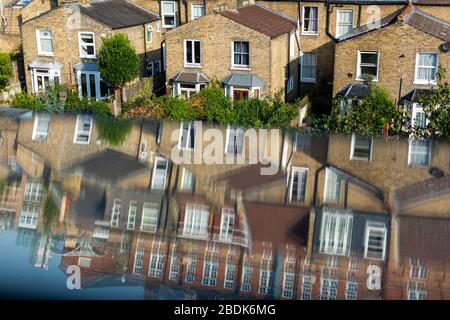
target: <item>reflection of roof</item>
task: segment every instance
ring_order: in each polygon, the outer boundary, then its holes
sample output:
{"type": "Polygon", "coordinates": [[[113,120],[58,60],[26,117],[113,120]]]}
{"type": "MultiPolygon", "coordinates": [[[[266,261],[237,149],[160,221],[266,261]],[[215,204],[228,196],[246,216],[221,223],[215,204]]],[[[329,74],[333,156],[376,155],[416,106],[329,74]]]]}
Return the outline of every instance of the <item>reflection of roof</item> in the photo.
{"type": "Polygon", "coordinates": [[[305,246],[307,242],[308,228],[308,216],[309,210],[307,207],[289,206],[285,206],[257,203],[245,203],[244,206],[252,241],[261,241],[272,242],[279,245],[292,244],[300,246],[305,246]]]}
{"type": "Polygon", "coordinates": [[[450,261],[450,219],[438,218],[431,218],[407,216],[400,216],[399,227],[400,236],[399,234],[400,257],[405,258],[412,258],[431,259],[441,261],[450,261]]]}
{"type": "Polygon", "coordinates": [[[50,58],[39,58],[34,60],[29,64],[30,69],[31,68],[36,68],[55,69],[61,69],[63,65],[58,61],[54,59],[50,58]]]}
{"type": "Polygon", "coordinates": [[[105,191],[102,189],[87,185],[83,185],[80,189],[80,191],[77,198],[73,200],[70,204],[71,214],[70,218],[80,229],[87,230],[93,230],[95,220],[104,220],[105,202],[105,191]]]}
{"type": "Polygon", "coordinates": [[[132,175],[136,174],[141,171],[147,169],[146,165],[138,161],[134,157],[112,150],[105,150],[91,157],[86,160],[76,164],[71,168],[79,171],[83,174],[83,178],[88,178],[100,179],[100,182],[108,182],[113,183],[132,175]]]}
{"type": "Polygon", "coordinates": [[[228,76],[224,78],[222,82],[227,85],[231,86],[244,87],[260,87],[260,88],[264,87],[265,83],[265,81],[263,80],[255,74],[243,73],[232,73],[228,75],[228,76]]]}
{"type": "Polygon", "coordinates": [[[220,12],[221,15],[242,25],[273,38],[280,36],[293,30],[296,28],[296,23],[289,19],[262,7],[258,5],[249,5],[251,6],[242,7],[235,11],[228,11],[220,12]]]}
{"type": "Polygon", "coordinates": [[[405,187],[395,191],[394,195],[394,199],[396,200],[399,209],[406,208],[414,204],[425,200],[429,200],[436,197],[440,196],[444,194],[450,193],[450,174],[440,178],[432,178],[425,181],[416,183],[412,185],[405,187]]]}
{"type": "Polygon", "coordinates": [[[189,83],[195,84],[200,83],[209,83],[210,81],[209,79],[204,73],[200,72],[189,72],[179,71],[172,79],[174,82],[189,83]]]}
{"type": "Polygon", "coordinates": [[[229,187],[236,189],[242,190],[246,190],[251,189],[257,187],[264,187],[264,185],[278,181],[285,177],[285,173],[280,169],[276,174],[272,175],[262,175],[260,170],[264,167],[260,164],[256,164],[233,170],[221,175],[217,177],[216,181],[223,181],[227,183],[229,187]]]}
{"type": "Polygon", "coordinates": [[[8,117],[17,118],[15,119],[21,118],[25,116],[27,116],[31,117],[32,115],[32,111],[28,109],[15,108],[5,107],[0,107],[0,117],[8,117]]]}
{"type": "Polygon", "coordinates": [[[161,19],[156,14],[142,8],[127,1],[121,0],[109,0],[105,1],[92,2],[88,4],[78,4],[72,5],[78,8],[84,14],[114,29],[118,29],[147,24],[161,19]]]}
{"type": "Polygon", "coordinates": [[[370,88],[368,84],[362,83],[352,83],[345,85],[343,88],[338,91],[336,95],[339,96],[352,99],[357,98],[362,98],[366,97],[370,95],[370,88]]]}
{"type": "Polygon", "coordinates": [[[419,98],[421,95],[425,95],[430,93],[430,89],[426,88],[414,88],[409,91],[409,92],[404,95],[403,95],[401,99],[406,101],[413,102],[419,102],[419,98]]]}

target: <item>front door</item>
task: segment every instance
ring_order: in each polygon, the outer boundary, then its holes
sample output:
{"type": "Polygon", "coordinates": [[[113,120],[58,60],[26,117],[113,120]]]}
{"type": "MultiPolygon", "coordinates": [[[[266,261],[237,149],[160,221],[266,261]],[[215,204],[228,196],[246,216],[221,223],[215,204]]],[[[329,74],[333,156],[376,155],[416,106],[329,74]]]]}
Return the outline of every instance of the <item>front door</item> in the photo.
{"type": "Polygon", "coordinates": [[[35,71],[34,84],[35,84],[34,88],[34,92],[37,93],[44,92],[46,89],[50,84],[50,74],[48,69],[38,69],[35,71]]]}

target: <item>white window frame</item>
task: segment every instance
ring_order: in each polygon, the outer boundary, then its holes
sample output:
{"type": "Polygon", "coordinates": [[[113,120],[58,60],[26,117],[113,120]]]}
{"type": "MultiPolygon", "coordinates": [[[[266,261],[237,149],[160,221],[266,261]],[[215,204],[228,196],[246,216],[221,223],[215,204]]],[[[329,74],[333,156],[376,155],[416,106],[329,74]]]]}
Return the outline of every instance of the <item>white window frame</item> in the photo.
{"type": "Polygon", "coordinates": [[[76,121],[75,128],[73,143],[76,144],[82,144],[86,145],[90,143],[90,140],[92,131],[93,123],[93,119],[91,116],[83,115],[77,115],[76,121]],[[83,131],[79,132],[78,127],[78,125],[82,118],[85,120],[89,119],[90,121],[90,126],[88,134],[88,140],[86,141],[78,141],[78,139],[77,139],[80,133],[87,133],[87,131],[83,131]]]}
{"type": "Polygon", "coordinates": [[[54,56],[54,47],[53,34],[52,30],[44,28],[40,29],[36,29],[36,34],[38,51],[38,55],[43,56],[54,56]],[[40,31],[43,31],[50,32],[50,38],[44,38],[46,39],[50,39],[52,44],[52,51],[50,52],[42,51],[41,46],[41,40],[40,31]]]}
{"type": "Polygon", "coordinates": [[[427,291],[424,283],[414,281],[410,281],[409,283],[408,281],[407,294],[407,300],[427,300],[427,291]]]}
{"type": "Polygon", "coordinates": [[[354,28],[354,10],[352,9],[337,9],[336,16],[336,37],[339,37],[343,35],[350,34],[348,33],[338,33],[339,28],[340,24],[342,25],[343,23],[339,20],[340,16],[340,13],[347,12],[351,12],[352,16],[351,26],[351,30],[355,29],[354,28]]]}
{"type": "Polygon", "coordinates": [[[423,165],[424,164],[413,163],[411,162],[411,158],[412,144],[415,140],[414,139],[410,139],[408,143],[408,165],[415,166],[424,167],[428,167],[430,166],[431,158],[431,150],[432,146],[431,141],[425,141],[429,144],[428,151],[429,149],[428,155],[427,164],[423,165]]]}
{"type": "Polygon", "coordinates": [[[184,124],[183,120],[180,124],[180,130],[178,142],[178,149],[185,150],[194,150],[195,148],[195,138],[196,132],[195,128],[194,123],[193,121],[189,121],[188,124],[187,134],[185,146],[182,146],[182,138],[185,130],[182,128],[184,128],[184,124]],[[191,131],[194,130],[194,144],[191,148],[191,131]]]}
{"type": "Polygon", "coordinates": [[[233,239],[234,231],[234,227],[236,220],[236,216],[235,211],[234,209],[226,208],[222,208],[221,220],[220,227],[220,236],[219,236],[221,241],[231,242],[233,239]],[[231,235],[230,233],[231,230],[231,235]]]}
{"type": "Polygon", "coordinates": [[[153,41],[153,30],[154,32],[152,25],[148,25],[146,28],[146,40],[148,43],[152,43],[153,41]],[[150,37],[149,35],[150,33],[150,37]]]}
{"type": "Polygon", "coordinates": [[[342,177],[340,177],[339,173],[336,172],[331,169],[327,168],[326,167],[325,174],[324,191],[323,202],[326,203],[340,203],[342,184],[342,177]],[[337,176],[336,181],[337,185],[336,186],[337,196],[336,194],[336,199],[329,198],[328,195],[328,188],[332,188],[329,186],[330,180],[330,174],[334,174],[337,176]]]}
{"type": "Polygon", "coordinates": [[[152,61],[148,62],[147,61],[147,66],[146,66],[149,76],[152,77],[155,75],[154,64],[154,62],[152,61]]]}
{"type": "Polygon", "coordinates": [[[358,286],[358,282],[355,280],[348,280],[346,281],[346,285],[345,296],[346,300],[356,300],[357,298],[358,286]],[[354,288],[351,288],[351,286],[354,286],[354,288]]]}
{"type": "Polygon", "coordinates": [[[292,167],[291,169],[291,173],[289,191],[289,201],[292,202],[305,202],[306,200],[307,182],[308,180],[309,168],[305,167],[292,167]],[[293,200],[292,193],[293,189],[294,177],[295,172],[300,172],[305,174],[305,181],[304,186],[303,199],[302,200],[298,200],[298,193],[297,195],[297,199],[293,200]]]}
{"type": "Polygon", "coordinates": [[[79,257],[78,260],[78,266],[86,268],[90,268],[91,266],[91,259],[89,258],[83,257],[79,257]]]}
{"type": "Polygon", "coordinates": [[[414,80],[414,84],[431,84],[435,85],[437,82],[437,74],[439,63],[439,54],[436,52],[417,52],[416,57],[415,69],[414,80]],[[420,54],[432,54],[436,56],[436,66],[432,67],[426,66],[420,66],[421,68],[425,68],[434,69],[434,81],[429,81],[421,79],[418,79],[419,64],[419,60],[420,54]]]}
{"type": "Polygon", "coordinates": [[[318,32],[319,26],[319,7],[317,6],[313,6],[307,5],[309,6],[303,6],[302,9],[302,19],[301,34],[304,35],[317,35],[320,33],[318,32]],[[305,8],[315,8],[317,12],[317,20],[316,27],[317,25],[317,30],[313,31],[306,31],[304,30],[305,22],[305,8]]]}
{"type": "Polygon", "coordinates": [[[131,273],[138,275],[142,273],[142,269],[145,255],[145,244],[144,240],[138,238],[137,242],[134,260],[133,267],[133,272],[131,273]]]}
{"type": "Polygon", "coordinates": [[[320,234],[320,252],[324,254],[328,254],[344,256],[348,256],[351,251],[351,246],[353,223],[353,215],[346,213],[337,213],[330,209],[325,209],[322,213],[321,227],[320,234]],[[339,226],[345,222],[345,228],[344,232],[342,236],[342,246],[339,246],[339,226]],[[329,234],[329,230],[328,226],[332,217],[335,219],[335,225],[333,234],[329,234]]]}
{"type": "MultiPolygon", "coordinates": [[[[238,40],[236,40],[231,42],[231,69],[250,70],[251,61],[250,60],[250,41],[238,40]],[[235,42],[248,43],[248,51],[247,56],[248,54],[248,63],[247,65],[241,64],[235,64],[234,56],[235,54],[234,48],[234,44],[235,42]]],[[[242,55],[242,52],[239,53],[242,55]]]]}
{"type": "Polygon", "coordinates": [[[148,276],[150,277],[157,278],[161,278],[163,272],[165,256],[163,248],[163,243],[160,241],[153,241],[152,246],[149,262],[148,276]]]}
{"type": "Polygon", "coordinates": [[[160,208],[158,204],[151,202],[144,202],[143,205],[141,218],[141,222],[140,231],[148,232],[152,232],[156,231],[158,225],[160,210],[160,208]],[[153,219],[155,223],[150,224],[146,224],[144,223],[146,219],[144,219],[145,215],[145,214],[154,213],[156,209],[156,216],[155,220],[152,216],[145,217],[148,219],[149,217],[153,219]],[[145,210],[147,209],[148,211],[145,210]]]}
{"type": "Polygon", "coordinates": [[[245,133],[243,129],[239,127],[233,127],[229,125],[228,124],[226,133],[225,154],[228,155],[240,155],[244,153],[245,143],[245,133]],[[229,152],[230,143],[233,143],[233,152],[229,152]],[[239,144],[238,142],[240,138],[242,142],[240,149],[239,148],[239,144]]]}
{"type": "Polygon", "coordinates": [[[311,300],[312,298],[312,277],[310,273],[304,273],[302,277],[301,296],[301,300],[311,300]]]}
{"type": "Polygon", "coordinates": [[[204,4],[192,4],[191,7],[191,21],[199,18],[200,17],[205,15],[206,13],[206,9],[204,4]],[[202,10],[202,15],[200,16],[195,16],[194,13],[196,8],[201,8],[202,10]]]}
{"type": "Polygon", "coordinates": [[[158,157],[155,157],[153,172],[152,173],[151,190],[164,190],[166,189],[167,181],[167,176],[169,165],[169,160],[163,157],[156,156],[158,157]],[[155,178],[157,170],[161,170],[157,168],[159,162],[165,162],[166,164],[164,172],[164,182],[162,188],[159,186],[155,186],[155,178]]]}
{"type": "Polygon", "coordinates": [[[122,206],[122,200],[120,199],[114,199],[113,208],[112,206],[111,223],[111,227],[118,227],[119,225],[121,212],[122,206]]]}
{"type": "Polygon", "coordinates": [[[232,264],[229,264],[227,260],[227,263],[225,267],[224,284],[224,289],[233,289],[234,287],[235,277],[236,269],[236,265],[232,264]]]}
{"type": "Polygon", "coordinates": [[[33,127],[32,138],[33,141],[45,141],[47,140],[50,126],[50,122],[51,118],[50,114],[38,114],[36,113],[33,127]],[[40,120],[44,120],[47,121],[47,119],[48,119],[46,132],[39,132],[38,129],[38,125],[40,120]]]}
{"type": "Polygon", "coordinates": [[[422,113],[425,114],[425,128],[428,126],[429,122],[429,118],[423,108],[421,104],[417,103],[412,103],[411,110],[412,110],[411,117],[411,126],[414,127],[415,127],[417,122],[416,119],[418,113],[422,113]]]}
{"type": "Polygon", "coordinates": [[[94,32],[80,31],[79,33],[78,31],[79,48],[80,58],[96,58],[96,51],[95,38],[95,34],[94,32]],[[82,34],[87,34],[92,35],[93,44],[85,44],[84,43],[82,40],[82,34]],[[93,52],[95,52],[91,55],[87,54],[83,54],[83,50],[82,49],[83,45],[88,46],[92,46],[93,48],[93,52]]]}
{"type": "MultiPolygon", "coordinates": [[[[300,71],[301,75],[300,78],[301,82],[308,83],[316,83],[317,79],[317,53],[315,52],[304,52],[300,57],[300,62],[301,66],[300,71]],[[304,72],[303,73],[304,63],[304,55],[306,54],[310,54],[315,56],[315,69],[316,71],[314,75],[314,78],[307,78],[303,76],[304,72]]],[[[310,65],[309,67],[311,67],[310,65]]]]}
{"type": "Polygon", "coordinates": [[[198,238],[207,238],[209,234],[210,207],[209,206],[189,203],[186,205],[184,221],[183,228],[183,236],[193,237],[198,238]]]}
{"type": "Polygon", "coordinates": [[[187,191],[192,192],[195,188],[195,176],[192,171],[188,170],[188,169],[183,167],[182,172],[180,187],[180,190],[183,191],[187,191]],[[190,187],[185,186],[186,182],[188,181],[191,180],[192,182],[192,186],[190,187]]]}
{"type": "MultiPolygon", "coordinates": [[[[376,68],[377,74],[376,72],[376,77],[373,77],[372,81],[377,82],[379,77],[380,57],[380,51],[370,50],[364,51],[366,50],[358,50],[357,63],[356,81],[365,81],[361,72],[361,55],[364,54],[377,54],[377,61],[376,68]]],[[[373,65],[370,65],[366,64],[365,66],[373,67],[373,65]]]]}
{"type": "Polygon", "coordinates": [[[365,236],[364,247],[364,256],[366,259],[382,261],[385,259],[387,242],[387,228],[385,224],[380,222],[376,222],[368,221],[366,224],[365,236]],[[372,231],[383,232],[384,236],[383,240],[382,257],[377,259],[378,258],[368,257],[369,242],[369,238],[371,230],[372,231]]]}
{"type": "Polygon", "coordinates": [[[354,132],[352,135],[351,141],[350,160],[354,160],[369,161],[369,163],[372,159],[373,145],[373,136],[371,136],[370,143],[370,148],[368,158],[356,157],[354,156],[355,142],[357,136],[354,132]]]}
{"type": "Polygon", "coordinates": [[[136,222],[137,212],[138,208],[137,207],[137,201],[130,201],[128,216],[127,223],[127,229],[130,230],[134,230],[136,222]]]}
{"type": "Polygon", "coordinates": [[[184,67],[190,67],[201,68],[202,60],[202,43],[200,40],[194,39],[186,39],[183,41],[184,55],[184,67]],[[195,43],[199,43],[200,53],[200,62],[195,62],[195,43]],[[191,44],[192,62],[187,61],[187,43],[190,42],[191,44]]]}
{"type": "Polygon", "coordinates": [[[177,20],[176,16],[177,8],[176,1],[161,1],[161,11],[162,27],[165,28],[175,28],[177,25],[177,20]],[[169,12],[169,13],[164,12],[164,5],[166,4],[172,4],[174,9],[173,12],[169,12]],[[174,21],[174,23],[172,24],[165,24],[165,19],[166,15],[168,17],[173,17],[174,21]]]}

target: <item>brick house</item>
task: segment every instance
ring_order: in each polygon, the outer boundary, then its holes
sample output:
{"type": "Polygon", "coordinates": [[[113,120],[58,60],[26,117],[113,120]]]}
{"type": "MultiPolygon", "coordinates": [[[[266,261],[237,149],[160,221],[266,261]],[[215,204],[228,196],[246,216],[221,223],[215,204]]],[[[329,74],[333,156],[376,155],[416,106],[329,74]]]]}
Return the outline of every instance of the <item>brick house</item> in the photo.
{"type": "Polygon", "coordinates": [[[190,22],[166,33],[167,67],[167,80],[174,95],[190,96],[191,92],[197,92],[214,78],[223,83],[226,95],[234,99],[242,99],[250,97],[258,97],[272,93],[285,88],[287,101],[297,96],[294,84],[297,80],[297,65],[291,61],[296,61],[297,57],[298,44],[296,38],[296,22],[256,5],[239,8],[236,12],[226,11],[210,14],[190,22]]]}
{"type": "MultiPolygon", "coordinates": [[[[376,84],[388,91],[392,99],[398,102],[407,100],[409,104],[414,103],[415,90],[427,89],[436,84],[436,76],[438,64],[450,71],[450,55],[445,45],[450,41],[450,35],[447,30],[450,26],[450,22],[442,20],[423,11],[421,7],[410,4],[403,9],[386,16],[377,22],[381,28],[373,29],[366,25],[354,30],[352,34],[340,39],[336,45],[335,66],[333,89],[333,94],[348,100],[357,99],[368,95],[367,85],[364,84],[364,75],[370,75],[376,84]]],[[[421,112],[420,106],[416,106],[414,113],[421,112]]],[[[449,11],[448,6],[441,11],[449,11]]]]}
{"type": "Polygon", "coordinates": [[[25,65],[28,69],[27,86],[28,91],[35,93],[45,90],[46,85],[56,81],[64,84],[77,85],[80,95],[100,99],[109,95],[108,87],[101,80],[96,58],[101,46],[101,38],[115,33],[125,33],[129,38],[141,61],[141,75],[162,75],[161,58],[161,35],[156,31],[160,19],[157,15],[126,1],[109,0],[89,4],[73,3],[66,3],[44,14],[29,20],[23,24],[23,45],[25,65]]]}

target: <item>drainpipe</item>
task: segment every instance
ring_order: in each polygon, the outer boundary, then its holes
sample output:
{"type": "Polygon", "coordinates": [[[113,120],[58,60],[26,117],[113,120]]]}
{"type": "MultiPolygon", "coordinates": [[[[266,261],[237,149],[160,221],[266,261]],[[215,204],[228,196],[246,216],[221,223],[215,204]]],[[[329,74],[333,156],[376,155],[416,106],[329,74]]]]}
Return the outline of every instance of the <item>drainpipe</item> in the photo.
{"type": "Polygon", "coordinates": [[[7,23],[7,20],[5,16],[4,15],[4,9],[3,0],[0,0],[0,12],[1,18],[3,22],[3,26],[6,27],[7,23]]]}
{"type": "Polygon", "coordinates": [[[288,44],[287,61],[288,61],[287,68],[287,78],[285,84],[285,101],[287,101],[288,95],[287,84],[289,83],[290,77],[290,63],[291,65],[290,56],[291,42],[290,40],[291,36],[291,32],[289,32],[288,35],[288,39],[287,39],[288,44]]]}
{"type": "MultiPolygon", "coordinates": [[[[300,56],[300,54],[302,50],[300,38],[300,36],[298,38],[299,50],[299,54],[297,62],[298,75],[297,88],[297,92],[298,96],[300,96],[301,84],[301,80],[300,82],[301,76],[301,66],[299,62],[300,56]]],[[[299,35],[301,34],[301,31],[303,20],[300,24],[301,18],[301,0],[298,0],[297,5],[297,9],[298,17],[297,22],[298,20],[298,29],[297,31],[299,35]]]]}
{"type": "Polygon", "coordinates": [[[144,57],[143,66],[144,70],[143,74],[147,74],[147,70],[146,66],[147,62],[147,48],[146,43],[147,45],[146,32],[146,26],[147,25],[143,24],[144,34],[144,38],[143,36],[144,42],[144,57]]]}
{"type": "Polygon", "coordinates": [[[177,26],[180,25],[181,25],[181,0],[179,0],[177,1],[178,7],[178,22],[177,26]]]}
{"type": "Polygon", "coordinates": [[[357,23],[357,27],[360,27],[361,25],[361,18],[362,10],[362,6],[360,3],[358,6],[358,14],[357,23]]]}
{"type": "Polygon", "coordinates": [[[336,41],[335,37],[331,34],[330,29],[330,12],[331,14],[330,0],[326,0],[326,35],[331,39],[336,42],[336,41]]]}
{"type": "Polygon", "coordinates": [[[188,2],[187,0],[183,0],[183,2],[185,9],[184,7],[185,11],[185,22],[186,24],[189,20],[188,15],[188,2]]]}

